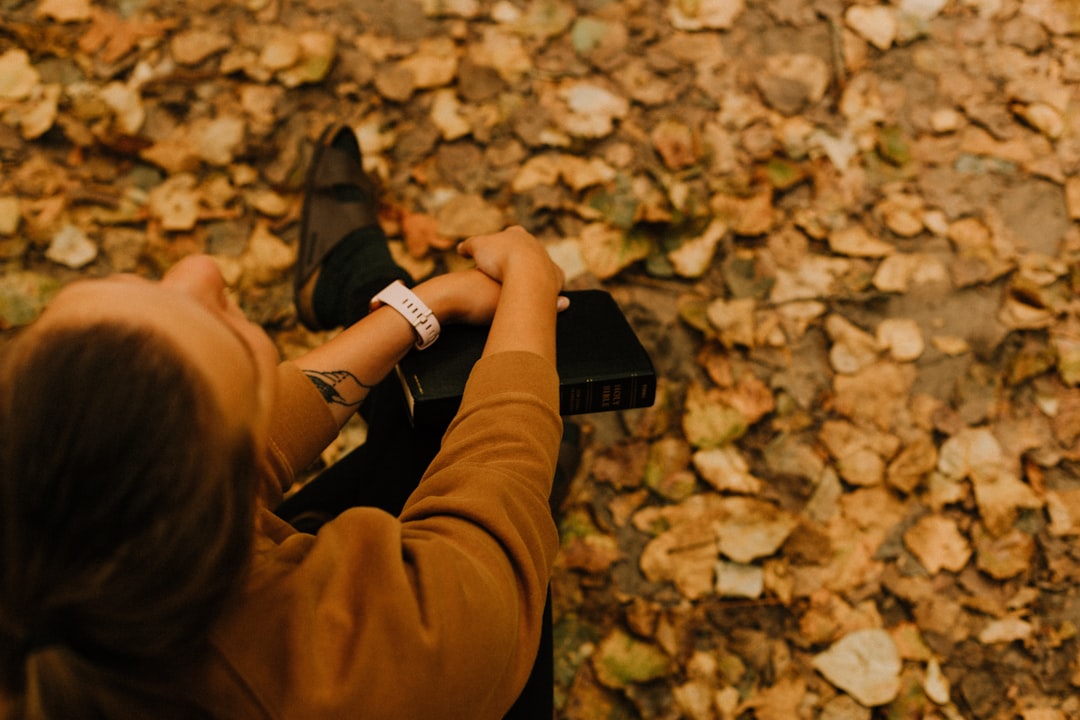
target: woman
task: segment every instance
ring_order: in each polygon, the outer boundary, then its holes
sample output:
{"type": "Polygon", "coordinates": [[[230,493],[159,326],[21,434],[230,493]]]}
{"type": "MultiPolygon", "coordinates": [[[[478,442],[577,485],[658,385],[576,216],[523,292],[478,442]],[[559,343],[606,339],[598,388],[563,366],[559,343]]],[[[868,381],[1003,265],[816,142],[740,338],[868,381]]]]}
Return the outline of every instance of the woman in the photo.
{"type": "MultiPolygon", "coordinates": [[[[206,256],[185,258],[157,282],[123,276],[72,283],[10,346],[0,371],[0,523],[5,557],[0,602],[0,651],[8,716],[18,718],[219,718],[501,717],[525,684],[538,643],[546,585],[557,541],[547,502],[560,439],[554,331],[562,275],[537,240],[519,228],[467,240],[460,247],[477,269],[437,276],[408,291],[399,283],[377,294],[369,314],[370,292],[398,273],[374,224],[374,201],[352,132],[338,126],[323,135],[313,165],[305,210],[297,285],[302,317],[314,327],[359,319],[324,345],[296,360],[280,364],[270,339],[228,299],[218,267],[206,256]],[[325,523],[317,535],[299,532],[272,512],[297,472],[313,461],[406,351],[433,341],[442,322],[492,323],[487,344],[438,454],[397,516],[369,506],[349,509],[325,523]]],[[[368,447],[380,427],[373,417],[368,447]]]]}

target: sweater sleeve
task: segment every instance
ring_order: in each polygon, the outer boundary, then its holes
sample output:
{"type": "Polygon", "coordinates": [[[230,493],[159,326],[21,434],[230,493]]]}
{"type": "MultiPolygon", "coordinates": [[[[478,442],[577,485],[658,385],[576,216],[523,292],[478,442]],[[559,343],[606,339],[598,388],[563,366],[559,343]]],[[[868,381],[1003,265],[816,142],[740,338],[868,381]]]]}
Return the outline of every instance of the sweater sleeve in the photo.
{"type": "Polygon", "coordinates": [[[482,359],[472,372],[459,413],[445,435],[442,448],[399,518],[371,508],[353,508],[325,525],[316,537],[297,533],[276,543],[263,535],[245,601],[224,622],[214,640],[250,694],[269,716],[284,718],[500,718],[509,709],[528,677],[538,645],[549,574],[558,542],[547,502],[561,436],[556,369],[537,355],[513,352],[482,359]]]}
{"type": "Polygon", "coordinates": [[[259,467],[259,498],[267,507],[273,508],[280,504],[283,492],[291,486],[297,474],[310,465],[338,434],[338,428],[322,396],[296,365],[290,362],[282,362],[277,369],[277,390],[272,411],[268,442],[259,467]]]}
{"type": "MultiPolygon", "coordinates": [[[[451,607],[439,621],[476,628],[476,618],[487,618],[491,656],[501,673],[502,690],[522,687],[530,671],[538,643],[547,586],[558,539],[548,503],[563,425],[558,412],[558,378],[553,368],[535,354],[502,353],[497,363],[478,362],[466,390],[461,409],[449,428],[440,451],[401,514],[403,545],[430,552],[430,558],[416,554],[412,583],[418,593],[441,593],[455,574],[440,567],[441,563],[456,561],[472,575],[477,586],[471,592],[484,592],[489,609],[451,607]],[[532,387],[522,381],[523,377],[542,380],[532,387]],[[475,615],[455,614],[479,609],[475,615]],[[492,620],[501,619],[502,628],[492,620]]],[[[497,698],[500,704],[514,699],[517,692],[497,698]]],[[[469,576],[461,573],[458,582],[469,576]]]]}

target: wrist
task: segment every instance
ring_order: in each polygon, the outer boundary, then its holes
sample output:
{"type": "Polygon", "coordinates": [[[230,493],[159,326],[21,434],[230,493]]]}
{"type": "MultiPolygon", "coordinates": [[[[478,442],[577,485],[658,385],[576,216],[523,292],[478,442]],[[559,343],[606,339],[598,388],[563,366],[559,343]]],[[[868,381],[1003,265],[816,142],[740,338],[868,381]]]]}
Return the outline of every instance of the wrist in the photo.
{"type": "Polygon", "coordinates": [[[503,282],[503,286],[515,295],[531,296],[540,300],[546,297],[550,297],[553,303],[563,290],[562,278],[554,275],[548,271],[548,267],[537,264],[532,265],[522,264],[506,272],[503,282]]]}
{"type": "Polygon", "coordinates": [[[441,323],[453,322],[457,319],[458,311],[453,293],[446,287],[445,276],[441,275],[429,279],[419,284],[413,288],[413,292],[428,306],[441,323]]]}
{"type": "Polygon", "coordinates": [[[442,323],[468,323],[473,324],[490,322],[501,286],[480,270],[470,269],[435,276],[417,286],[414,290],[421,299],[431,308],[442,323]]]}

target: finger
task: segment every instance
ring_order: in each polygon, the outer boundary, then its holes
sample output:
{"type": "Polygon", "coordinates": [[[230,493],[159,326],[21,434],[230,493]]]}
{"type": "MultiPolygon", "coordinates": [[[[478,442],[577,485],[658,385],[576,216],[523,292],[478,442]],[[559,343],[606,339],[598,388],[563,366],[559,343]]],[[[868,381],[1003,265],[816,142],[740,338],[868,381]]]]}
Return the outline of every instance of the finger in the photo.
{"type": "Polygon", "coordinates": [[[570,305],[570,300],[567,296],[560,295],[557,299],[557,311],[561,312],[567,309],[570,305]]]}

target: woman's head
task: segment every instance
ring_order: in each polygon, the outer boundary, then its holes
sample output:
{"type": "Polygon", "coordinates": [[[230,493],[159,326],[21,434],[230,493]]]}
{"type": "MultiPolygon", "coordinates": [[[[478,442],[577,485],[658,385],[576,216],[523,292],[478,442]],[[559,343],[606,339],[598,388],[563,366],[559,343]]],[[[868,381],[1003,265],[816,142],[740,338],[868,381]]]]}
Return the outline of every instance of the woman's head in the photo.
{"type": "Polygon", "coordinates": [[[26,691],[26,703],[63,702],[64,694],[101,681],[85,676],[99,671],[116,679],[167,673],[197,652],[209,626],[240,578],[251,549],[255,460],[265,434],[276,358],[271,342],[226,300],[220,274],[208,259],[184,261],[160,283],[119,278],[79,282],[64,289],[38,322],[11,343],[0,370],[0,543],[4,556],[0,579],[0,652],[5,680],[16,695],[26,691]]]}
{"type": "Polygon", "coordinates": [[[179,356],[207,381],[228,422],[253,428],[257,435],[265,431],[273,398],[277,351],[263,329],[247,319],[226,293],[226,285],[216,263],[208,257],[196,255],[181,260],[158,283],[133,275],[115,275],[100,279],[72,283],[62,290],[43,315],[27,332],[31,343],[36,335],[56,327],[88,327],[98,324],[122,324],[146,329],[174,346],[179,356]]]}

